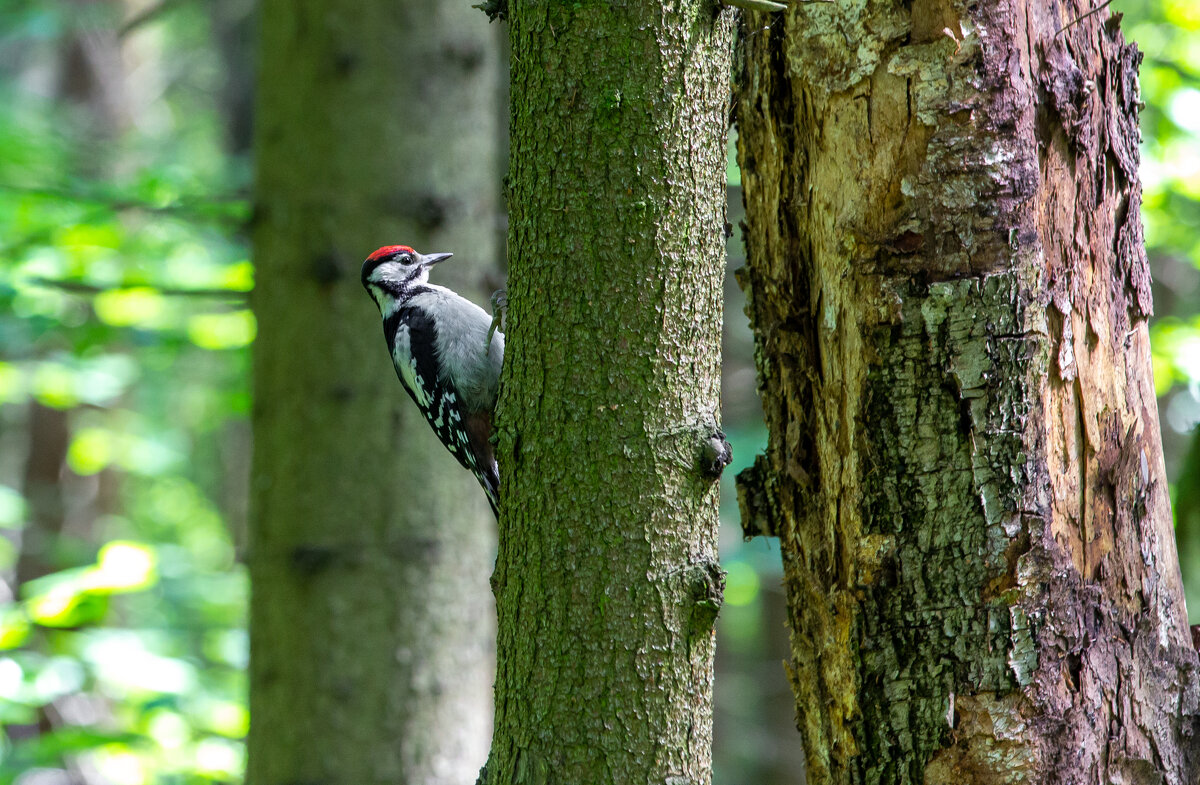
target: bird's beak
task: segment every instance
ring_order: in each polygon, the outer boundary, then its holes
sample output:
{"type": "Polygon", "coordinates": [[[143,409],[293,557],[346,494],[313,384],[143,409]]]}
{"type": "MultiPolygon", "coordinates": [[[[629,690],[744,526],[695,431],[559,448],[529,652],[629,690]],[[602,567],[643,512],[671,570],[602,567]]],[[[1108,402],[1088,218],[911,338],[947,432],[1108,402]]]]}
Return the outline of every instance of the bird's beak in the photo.
{"type": "Polygon", "coordinates": [[[428,267],[450,258],[454,255],[451,253],[434,253],[432,254],[424,255],[422,258],[422,265],[428,267]]]}

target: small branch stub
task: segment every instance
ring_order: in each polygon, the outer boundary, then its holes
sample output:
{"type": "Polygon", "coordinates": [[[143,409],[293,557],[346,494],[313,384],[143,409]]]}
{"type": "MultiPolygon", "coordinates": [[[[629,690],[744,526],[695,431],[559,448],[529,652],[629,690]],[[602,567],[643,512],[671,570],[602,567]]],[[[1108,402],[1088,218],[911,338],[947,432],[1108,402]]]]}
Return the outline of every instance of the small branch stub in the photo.
{"type": "Polygon", "coordinates": [[[711,632],[716,619],[724,600],[725,573],[715,561],[706,560],[690,565],[685,573],[690,596],[693,602],[691,626],[693,637],[711,632]]]}

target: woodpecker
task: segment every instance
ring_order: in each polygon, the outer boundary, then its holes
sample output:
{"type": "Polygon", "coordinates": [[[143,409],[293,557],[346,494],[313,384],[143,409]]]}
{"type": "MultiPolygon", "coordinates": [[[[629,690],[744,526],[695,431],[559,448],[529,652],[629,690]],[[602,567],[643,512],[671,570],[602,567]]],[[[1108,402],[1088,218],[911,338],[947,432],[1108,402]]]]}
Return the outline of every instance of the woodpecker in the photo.
{"type": "Polygon", "coordinates": [[[494,513],[498,515],[498,470],[492,443],[493,418],[504,351],[503,333],[493,333],[493,319],[482,308],[444,287],[428,283],[430,267],[451,257],[451,253],[422,254],[407,245],[382,246],[367,257],[361,269],[361,282],[377,305],[383,318],[385,336],[398,378],[439,438],[460,463],[474,474],[483,488],[494,513]]]}

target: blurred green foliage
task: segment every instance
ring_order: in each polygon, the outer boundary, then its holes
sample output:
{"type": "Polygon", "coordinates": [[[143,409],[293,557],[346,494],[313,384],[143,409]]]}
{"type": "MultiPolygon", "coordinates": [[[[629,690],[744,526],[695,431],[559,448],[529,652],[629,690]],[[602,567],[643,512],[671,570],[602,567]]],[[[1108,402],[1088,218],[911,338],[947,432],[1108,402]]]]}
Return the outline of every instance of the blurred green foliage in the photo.
{"type": "Polygon", "coordinates": [[[0,749],[0,782],[212,783],[240,781],[247,716],[244,692],[246,579],[236,557],[236,531],[244,517],[244,476],[248,458],[248,347],[255,333],[246,298],[254,278],[242,229],[248,218],[246,161],[227,152],[219,96],[224,78],[209,9],[182,2],[124,33],[123,3],[2,2],[0,8],[0,377],[0,749]]]}
{"type": "Polygon", "coordinates": [[[1143,214],[1147,246],[1160,287],[1156,299],[1157,318],[1153,326],[1156,385],[1161,396],[1177,385],[1200,386],[1200,276],[1195,272],[1200,269],[1200,5],[1190,0],[1159,0],[1150,4],[1127,0],[1113,5],[1125,14],[1123,26],[1127,37],[1138,43],[1145,56],[1141,70],[1143,148],[1142,177],[1144,191],[1143,214]]]}
{"type": "Polygon", "coordinates": [[[1142,148],[1143,215],[1146,243],[1155,280],[1155,317],[1151,326],[1156,390],[1159,394],[1164,448],[1172,484],[1177,535],[1191,622],[1200,624],[1200,453],[1200,433],[1193,437],[1200,422],[1200,4],[1192,0],[1117,0],[1110,8],[1124,13],[1123,28],[1127,38],[1137,43],[1144,55],[1140,75],[1143,143],[1142,148]]]}
{"type": "MultiPolygon", "coordinates": [[[[251,78],[244,63],[231,61],[229,35],[245,35],[245,1],[164,2],[127,17],[126,5],[108,1],[0,0],[0,397],[0,755],[0,784],[24,782],[203,783],[240,781],[247,714],[244,692],[246,579],[237,557],[244,522],[249,443],[248,351],[256,327],[245,296],[254,283],[246,242],[248,165],[229,129],[247,125],[228,84],[251,78]]],[[[1169,463],[1177,474],[1177,508],[1200,517],[1200,457],[1183,460],[1200,408],[1200,9],[1193,0],[1118,1],[1127,33],[1148,54],[1142,70],[1146,236],[1157,280],[1153,342],[1169,463]]],[[[722,648],[759,664],[723,669],[717,693],[739,725],[752,724],[762,707],[734,697],[761,693],[766,668],[778,682],[785,724],[791,711],[776,657],[761,655],[781,612],[776,545],[739,542],[735,493],[727,482],[723,505],[728,604],[721,617],[722,648]]],[[[727,346],[727,426],[739,464],[748,462],[766,439],[755,406],[748,334],[731,318],[741,350],[727,346]]],[[[748,746],[717,760],[726,782],[767,753],[748,746]]],[[[1200,574],[1200,552],[1184,551],[1189,575],[1200,574]]]]}

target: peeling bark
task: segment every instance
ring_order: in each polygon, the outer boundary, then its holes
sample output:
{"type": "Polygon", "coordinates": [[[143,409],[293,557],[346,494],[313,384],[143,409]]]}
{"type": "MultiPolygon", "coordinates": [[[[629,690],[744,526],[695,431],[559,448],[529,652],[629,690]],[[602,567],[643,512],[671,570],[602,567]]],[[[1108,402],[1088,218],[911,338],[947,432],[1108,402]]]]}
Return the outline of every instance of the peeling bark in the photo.
{"type": "Polygon", "coordinates": [[[1137,49],[1124,43],[1117,22],[1083,3],[864,2],[800,4],[771,19],[756,14],[745,21],[737,123],[747,216],[747,288],[770,444],[738,489],[747,529],[781,536],[793,634],[791,674],[811,782],[1195,783],[1200,775],[1200,670],[1187,630],[1160,444],[1146,324],[1152,306],[1139,215],[1137,49]]]}

